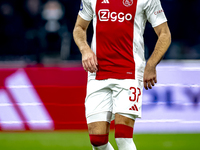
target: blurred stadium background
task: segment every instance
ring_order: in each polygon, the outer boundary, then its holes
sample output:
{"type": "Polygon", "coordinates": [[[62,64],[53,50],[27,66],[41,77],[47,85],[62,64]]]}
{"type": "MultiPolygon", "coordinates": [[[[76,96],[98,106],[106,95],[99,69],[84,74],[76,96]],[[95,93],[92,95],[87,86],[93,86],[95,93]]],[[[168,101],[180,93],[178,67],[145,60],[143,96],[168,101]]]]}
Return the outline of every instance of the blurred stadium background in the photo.
{"type": "MultiPolygon", "coordinates": [[[[44,150],[58,149],[77,150],[91,149],[86,129],[87,129],[84,113],[84,100],[86,87],[87,75],[82,68],[81,63],[81,55],[73,40],[72,35],[73,28],[75,23],[81,0],[0,0],[0,111],[0,149],[4,150],[19,149],[40,149],[44,150]]],[[[143,99],[143,114],[142,119],[137,120],[134,131],[134,140],[139,150],[150,149],[166,149],[174,150],[199,149],[198,142],[200,138],[200,27],[200,0],[194,0],[186,1],[180,0],[160,0],[164,9],[172,35],[172,43],[162,62],[157,66],[158,74],[158,83],[155,88],[144,92],[143,99]]],[[[150,24],[147,23],[147,27],[144,34],[145,42],[145,56],[147,60],[152,51],[156,40],[156,36],[150,24]]],[[[110,139],[116,150],[116,144],[114,140],[113,122],[111,128],[110,139]]],[[[93,33],[91,24],[88,30],[88,42],[91,43],[92,31],[93,33]]]]}

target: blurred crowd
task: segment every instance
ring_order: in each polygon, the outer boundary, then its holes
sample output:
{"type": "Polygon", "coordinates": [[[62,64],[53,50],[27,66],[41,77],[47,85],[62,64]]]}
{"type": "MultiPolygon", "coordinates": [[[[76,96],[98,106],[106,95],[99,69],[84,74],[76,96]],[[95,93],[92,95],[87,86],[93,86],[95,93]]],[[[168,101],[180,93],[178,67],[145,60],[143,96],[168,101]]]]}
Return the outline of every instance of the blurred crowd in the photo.
{"type": "MultiPolygon", "coordinates": [[[[162,5],[168,20],[169,27],[172,35],[172,43],[164,58],[165,59],[200,59],[200,8],[199,10],[200,4],[200,0],[161,0],[162,5]]],[[[147,23],[147,29],[145,34],[146,40],[145,39],[147,49],[146,53],[147,53],[146,57],[148,58],[152,51],[154,46],[154,41],[156,40],[156,36],[152,37],[153,34],[150,26],[147,23]]]]}
{"type": "MultiPolygon", "coordinates": [[[[44,57],[56,57],[61,60],[81,60],[81,55],[77,47],[74,42],[72,35],[73,29],[79,9],[81,0],[0,0],[0,60],[10,60],[23,59],[28,62],[34,61],[38,63],[42,63],[44,57]]],[[[168,19],[168,23],[172,34],[172,43],[164,59],[200,59],[200,53],[200,0],[194,0],[186,1],[180,0],[161,0],[165,13],[168,19]]],[[[157,38],[150,24],[148,24],[144,34],[145,42],[145,56],[147,60],[153,49],[157,38]]],[[[90,24],[88,31],[88,42],[91,43],[92,31],[92,27],[90,24]]]]}
{"type": "Polygon", "coordinates": [[[43,58],[46,56],[53,57],[57,57],[62,60],[73,59],[80,59],[80,54],[73,40],[72,33],[73,29],[76,19],[80,4],[80,0],[16,0],[0,0],[0,60],[24,59],[29,62],[31,61],[35,61],[38,63],[42,63],[43,58]]]}

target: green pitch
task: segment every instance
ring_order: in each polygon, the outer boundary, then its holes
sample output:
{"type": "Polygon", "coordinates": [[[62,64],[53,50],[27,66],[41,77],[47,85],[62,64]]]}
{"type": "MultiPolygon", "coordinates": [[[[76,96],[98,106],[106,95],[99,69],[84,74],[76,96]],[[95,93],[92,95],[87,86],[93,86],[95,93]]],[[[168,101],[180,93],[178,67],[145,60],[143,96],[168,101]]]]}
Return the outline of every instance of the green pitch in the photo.
{"type": "MultiPolygon", "coordinates": [[[[68,132],[40,132],[10,133],[0,132],[0,150],[92,150],[89,142],[89,138],[87,132],[78,132],[74,131],[68,132]]],[[[200,134],[134,134],[134,140],[138,150],[191,150],[195,150],[200,149],[199,144],[200,134]]],[[[114,148],[117,150],[117,147],[114,138],[114,134],[115,133],[111,132],[109,139],[114,148]]]]}

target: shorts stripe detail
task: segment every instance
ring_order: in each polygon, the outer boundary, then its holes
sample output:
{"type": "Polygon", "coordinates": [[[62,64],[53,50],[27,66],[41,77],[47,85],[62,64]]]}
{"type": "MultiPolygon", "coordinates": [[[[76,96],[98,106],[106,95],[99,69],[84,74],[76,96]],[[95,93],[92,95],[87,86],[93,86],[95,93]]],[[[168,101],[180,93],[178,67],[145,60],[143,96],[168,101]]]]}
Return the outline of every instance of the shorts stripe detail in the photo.
{"type": "Polygon", "coordinates": [[[138,109],[136,105],[132,106],[129,110],[139,111],[138,110],[138,109]]]}

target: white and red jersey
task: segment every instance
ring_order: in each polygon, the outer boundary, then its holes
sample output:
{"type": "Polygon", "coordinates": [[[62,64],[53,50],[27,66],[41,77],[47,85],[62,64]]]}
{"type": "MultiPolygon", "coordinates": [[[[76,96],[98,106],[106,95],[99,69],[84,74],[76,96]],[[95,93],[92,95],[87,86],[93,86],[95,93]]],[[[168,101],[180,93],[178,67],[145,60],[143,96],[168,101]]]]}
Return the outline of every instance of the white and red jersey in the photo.
{"type": "Polygon", "coordinates": [[[119,79],[134,79],[143,80],[143,74],[145,65],[144,50],[144,44],[143,35],[147,19],[151,24],[153,28],[167,21],[163,10],[161,5],[160,0],[82,0],[81,7],[79,13],[80,17],[90,22],[93,18],[93,27],[94,33],[91,48],[97,56],[98,62],[98,69],[97,73],[89,73],[88,76],[90,78],[94,78],[98,80],[106,79],[110,78],[119,79]]]}

